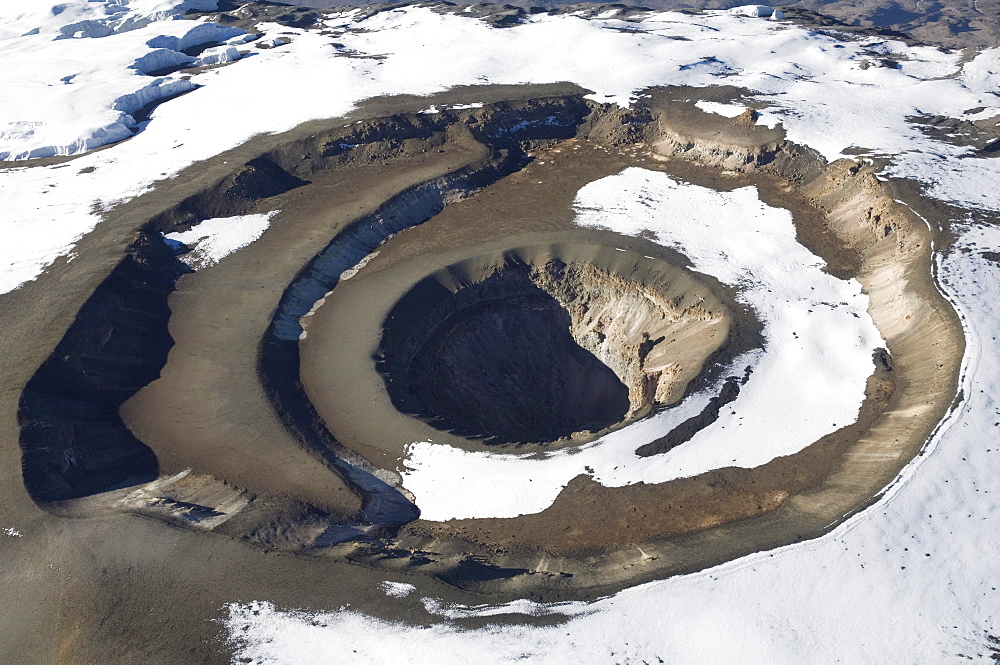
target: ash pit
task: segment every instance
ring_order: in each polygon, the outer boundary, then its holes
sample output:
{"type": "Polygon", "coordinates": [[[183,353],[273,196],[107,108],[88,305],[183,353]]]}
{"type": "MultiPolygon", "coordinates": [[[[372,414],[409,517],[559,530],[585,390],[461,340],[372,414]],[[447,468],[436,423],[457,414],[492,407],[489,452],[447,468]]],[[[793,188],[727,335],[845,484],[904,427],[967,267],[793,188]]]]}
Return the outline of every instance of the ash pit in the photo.
{"type": "Polygon", "coordinates": [[[639,270],[635,264],[616,265],[617,272],[585,261],[565,261],[547,252],[514,252],[503,256],[468,260],[445,268],[416,283],[391,310],[384,323],[376,364],[395,408],[443,430],[488,444],[539,443],[580,439],[621,426],[648,413],[657,404],[675,403],[712,353],[725,341],[728,329],[727,311],[684,270],[657,260],[654,269],[639,270]]]}
{"type": "Polygon", "coordinates": [[[412,291],[393,315],[397,326],[413,326],[414,332],[386,350],[385,374],[396,407],[463,436],[498,442],[534,442],[561,439],[582,431],[599,431],[623,421],[630,410],[628,390],[615,373],[592,353],[579,346],[570,333],[571,318],[556,299],[533,283],[528,266],[513,266],[502,269],[481,282],[471,284],[453,293],[432,279],[412,291]]]}

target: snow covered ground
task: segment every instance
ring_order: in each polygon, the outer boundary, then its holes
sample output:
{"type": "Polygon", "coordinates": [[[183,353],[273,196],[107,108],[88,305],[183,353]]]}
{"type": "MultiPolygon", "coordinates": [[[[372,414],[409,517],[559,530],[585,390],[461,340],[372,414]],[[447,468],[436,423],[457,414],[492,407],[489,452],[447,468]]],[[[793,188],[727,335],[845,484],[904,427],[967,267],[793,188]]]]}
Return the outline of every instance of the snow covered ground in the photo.
{"type": "MultiPolygon", "coordinates": [[[[21,36],[9,38],[2,44],[3,54],[17,63],[5,71],[0,136],[0,160],[13,160],[76,154],[130,137],[137,123],[132,115],[150,103],[195,89],[195,83],[176,75],[156,76],[152,73],[179,65],[195,66],[199,59],[182,53],[183,49],[242,36],[244,31],[215,24],[189,21],[150,20],[145,26],[137,22],[112,27],[107,21],[85,19],[59,27],[58,33],[42,32],[39,26],[48,26],[66,11],[49,18],[32,16],[27,20],[36,27],[21,36]]],[[[76,19],[80,12],[71,12],[76,19]]]]}
{"type": "Polygon", "coordinates": [[[575,198],[579,226],[606,228],[629,236],[652,230],[658,241],[688,257],[694,269],[740,289],[740,298],[753,309],[764,325],[764,351],[749,352],[733,360],[725,375],[741,377],[751,367],[750,380],[717,421],[671,452],[646,458],[636,457],[637,448],[662,437],[703,409],[722,384],[686,399],[682,404],[584,445],[543,456],[469,452],[439,442],[417,442],[407,448],[403,486],[414,494],[423,519],[510,517],[544,511],[572,478],[586,473],[605,486],[620,486],[639,482],[660,483],[726,466],[754,467],[796,452],[829,433],[855,421],[873,368],[872,351],[885,345],[867,310],[869,302],[857,280],[843,281],[823,272],[824,262],[797,242],[790,212],[765,205],[751,186],[726,193],[675,181],[663,173],[634,168],[586,185],[575,198]],[[734,435],[752,445],[733,447],[734,435]]]}
{"type": "Polygon", "coordinates": [[[882,40],[841,41],[774,20],[717,13],[704,15],[652,14],[640,23],[616,20],[610,11],[601,18],[537,15],[515,27],[499,29],[466,15],[437,13],[428,8],[400,8],[360,20],[353,11],[330,16],[321,32],[271,24],[258,25],[266,39],[291,42],[266,50],[250,42],[237,45],[246,55],[237,61],[193,75],[149,75],[159,66],[190,64],[181,49],[220,40],[242,43],[247,36],[213,24],[177,18],[185,8],[210,5],[210,1],[106,1],[34,6],[9,3],[0,8],[0,48],[5,64],[0,83],[7,94],[0,96],[0,156],[74,154],[136,134],[133,138],[63,165],[4,170],[0,177],[0,230],[8,241],[0,249],[0,294],[32,279],[100,221],[100,211],[134,196],[186,166],[240,144],[256,134],[286,130],[308,119],[343,115],[365,99],[384,94],[428,94],[462,84],[575,82],[594,91],[593,99],[627,105],[639,90],[652,85],[737,85],[757,92],[763,123],[781,122],[792,140],[812,147],[831,160],[850,147],[893,157],[892,173],[925,181],[936,197],[1000,211],[999,166],[966,150],[928,138],[906,119],[929,114],[976,119],[1000,110],[998,49],[986,50],[963,64],[962,54],[882,40]],[[158,107],[149,123],[135,123],[132,114],[148,102],[184,91],[189,92],[158,107]],[[887,57],[899,61],[898,69],[869,65],[887,57]]]}
{"type": "Polygon", "coordinates": [[[230,605],[227,631],[242,662],[264,665],[347,663],[390,664],[422,663],[430,653],[438,663],[510,663],[521,660],[548,664],[667,663],[690,664],[888,664],[994,663],[989,636],[1000,637],[1000,540],[996,535],[996,518],[1000,506],[1000,358],[996,353],[1000,314],[993,305],[1000,296],[1000,264],[982,257],[982,251],[1000,251],[1000,228],[971,227],[939,266],[945,290],[960,312],[968,341],[962,384],[968,400],[942,425],[925,455],[913,461],[879,504],[855,516],[822,538],[750,556],[695,574],[634,587],[598,601],[547,606],[522,601],[505,607],[445,607],[431,598],[424,605],[443,617],[439,626],[419,627],[379,620],[350,609],[323,614],[280,610],[266,602],[230,605]],[[571,617],[557,626],[532,627],[497,624],[474,630],[460,629],[449,618],[493,615],[502,611],[535,614],[559,612],[571,617]]]}

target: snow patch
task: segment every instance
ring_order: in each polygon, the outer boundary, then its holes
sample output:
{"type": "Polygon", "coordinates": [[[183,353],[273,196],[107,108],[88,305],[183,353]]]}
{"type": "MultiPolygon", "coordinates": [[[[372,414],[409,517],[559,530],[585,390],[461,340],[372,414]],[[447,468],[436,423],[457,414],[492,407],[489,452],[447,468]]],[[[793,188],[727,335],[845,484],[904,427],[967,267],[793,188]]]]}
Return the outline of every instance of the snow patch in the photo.
{"type": "Polygon", "coordinates": [[[115,100],[112,108],[116,111],[120,111],[128,115],[128,119],[120,123],[129,126],[134,126],[135,122],[130,116],[143,107],[161,99],[193,90],[197,87],[188,80],[165,77],[156,79],[134,92],[122,96],[115,100]]]}
{"type": "Polygon", "coordinates": [[[695,102],[695,106],[706,113],[711,113],[723,116],[729,118],[734,118],[739,116],[746,111],[747,107],[737,104],[726,104],[702,100],[695,102]]]}
{"type": "Polygon", "coordinates": [[[195,270],[216,264],[227,256],[257,240],[267,230],[271,219],[279,210],[265,213],[221,218],[206,219],[187,231],[164,234],[165,240],[178,243],[191,250],[179,256],[181,260],[195,270]]]}
{"type": "MultiPolygon", "coordinates": [[[[104,39],[54,40],[45,33],[22,37],[0,44],[7,65],[0,77],[6,93],[0,100],[0,160],[17,160],[78,154],[131,137],[138,125],[132,115],[151,103],[195,89],[198,85],[184,78],[168,76],[149,79],[148,72],[193,64],[197,60],[182,53],[182,49],[245,34],[237,28],[186,20],[172,20],[107,35],[104,39]]],[[[233,56],[226,50],[214,56],[219,59],[233,56]]]]}
{"type": "Polygon", "coordinates": [[[169,49],[176,51],[182,51],[189,48],[212,42],[223,42],[228,39],[244,35],[244,31],[234,27],[226,27],[216,23],[195,23],[193,27],[180,35],[157,35],[146,42],[149,47],[169,49]]]}
{"type": "Polygon", "coordinates": [[[95,1],[71,0],[55,5],[48,3],[23,3],[9,2],[0,4],[0,40],[39,34],[60,39],[94,39],[139,29],[156,22],[166,21],[182,17],[190,10],[209,11],[217,9],[218,0],[125,0],[95,1]]]}
{"type": "Polygon", "coordinates": [[[759,18],[767,18],[772,16],[775,10],[771,7],[766,5],[743,5],[727,10],[730,15],[737,16],[759,18]]]}
{"type": "Polygon", "coordinates": [[[386,595],[395,598],[402,598],[408,596],[417,589],[413,584],[390,581],[383,581],[381,586],[386,595]]]}
{"type": "Polygon", "coordinates": [[[202,66],[226,64],[240,59],[241,55],[236,46],[230,45],[225,46],[212,47],[205,50],[198,58],[193,61],[192,66],[202,66]]]}
{"type": "Polygon", "coordinates": [[[178,51],[166,48],[158,48],[136,59],[131,68],[143,74],[149,74],[150,72],[182,65],[186,66],[193,62],[194,58],[178,51]]]}
{"type": "Polygon", "coordinates": [[[358,274],[369,262],[380,254],[380,250],[376,250],[363,257],[357,264],[341,273],[338,282],[342,282],[350,279],[358,274]]]}

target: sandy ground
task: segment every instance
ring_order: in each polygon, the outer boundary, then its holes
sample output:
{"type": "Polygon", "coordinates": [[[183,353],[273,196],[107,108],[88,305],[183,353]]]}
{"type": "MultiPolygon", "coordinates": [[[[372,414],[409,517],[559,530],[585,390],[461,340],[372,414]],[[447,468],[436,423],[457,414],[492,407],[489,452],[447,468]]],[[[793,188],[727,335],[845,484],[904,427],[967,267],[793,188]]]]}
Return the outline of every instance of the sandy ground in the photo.
{"type": "Polygon", "coordinates": [[[288,211],[276,218],[265,238],[209,270],[182,277],[170,303],[173,314],[170,332],[176,343],[161,378],[139,393],[123,407],[122,416],[137,436],[155,449],[165,472],[175,472],[189,466],[257,492],[289,494],[339,512],[352,513],[351,496],[331,502],[330,485],[340,485],[338,478],[311,458],[294,461],[307,453],[288,433],[271,406],[257,376],[257,348],[267,328],[276,302],[302,265],[326,245],[329,233],[345,220],[371,211],[396,192],[464,165],[483,154],[457,146],[447,151],[383,167],[330,174],[327,182],[315,182],[306,197],[294,190],[273,205],[288,211]],[[230,465],[254,465],[245,469],[230,465]]]}

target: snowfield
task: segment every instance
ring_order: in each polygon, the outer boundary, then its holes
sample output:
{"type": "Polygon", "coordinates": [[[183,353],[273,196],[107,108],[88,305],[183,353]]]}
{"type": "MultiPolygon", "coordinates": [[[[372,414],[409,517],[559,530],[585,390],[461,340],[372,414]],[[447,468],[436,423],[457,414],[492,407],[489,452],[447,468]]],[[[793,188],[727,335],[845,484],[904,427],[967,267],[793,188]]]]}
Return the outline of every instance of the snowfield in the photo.
{"type": "Polygon", "coordinates": [[[681,404],[581,447],[567,448],[545,456],[468,452],[442,443],[420,442],[408,446],[403,486],[414,494],[423,519],[436,520],[517,516],[544,511],[572,478],[587,473],[604,486],[621,486],[639,482],[660,483],[726,466],[751,468],[801,450],[818,439],[856,420],[873,367],[872,352],[885,345],[868,312],[868,301],[856,279],[845,282],[821,271],[825,263],[797,242],[790,212],[763,204],[752,186],[725,193],[679,182],[662,173],[634,168],[586,185],[576,196],[577,225],[609,229],[629,236],[652,230],[658,241],[688,257],[693,269],[741,290],[740,299],[751,307],[764,325],[764,349],[736,357],[725,375],[741,377],[750,369],[749,381],[717,421],[671,452],[647,458],[636,457],[636,449],[661,437],[701,411],[722,385],[685,399],[681,404]],[[734,433],[752,445],[733,447],[734,433]]]}
{"type": "Polygon", "coordinates": [[[223,27],[217,24],[178,20],[153,22],[148,25],[106,35],[101,38],[71,37],[32,33],[3,43],[3,53],[18,64],[5,71],[3,82],[5,92],[0,129],[0,161],[79,154],[132,136],[137,123],[133,115],[146,106],[162,99],[195,90],[196,84],[177,75],[156,76],[152,73],[181,65],[191,66],[225,61],[223,54],[215,53],[207,61],[184,54],[184,49],[244,35],[243,30],[223,27]]]}
{"type": "Polygon", "coordinates": [[[791,140],[812,147],[831,161],[850,148],[893,157],[889,173],[925,182],[934,196],[968,206],[1000,211],[999,167],[990,159],[975,158],[970,150],[931,139],[907,121],[912,116],[933,115],[974,119],[1000,113],[998,49],[985,50],[963,64],[962,55],[884,40],[841,41],[778,21],[717,12],[704,15],[654,14],[638,23],[606,18],[536,15],[520,25],[502,30],[462,14],[442,14],[425,7],[398,8],[359,21],[354,11],[330,16],[325,33],[273,24],[256,26],[277,47],[264,49],[248,42],[237,47],[249,57],[189,76],[149,76],[150,66],[187,59],[180,49],[217,40],[243,42],[245,36],[213,24],[176,18],[189,8],[208,5],[208,0],[193,2],[77,2],[28,13],[13,4],[0,9],[0,49],[6,61],[0,84],[19,93],[0,96],[0,154],[9,159],[33,155],[78,153],[137,134],[111,150],[87,154],[67,165],[6,170],[2,175],[0,231],[11,240],[0,249],[0,294],[32,279],[100,221],[100,211],[136,195],[186,166],[243,143],[255,134],[287,130],[309,119],[342,116],[366,98],[394,94],[428,94],[465,84],[574,82],[593,91],[592,99],[627,105],[641,89],[654,85],[734,85],[754,91],[763,124],[781,123],[791,140]],[[148,125],[128,120],[142,105],[187,90],[186,94],[158,107],[148,125]],[[889,56],[899,62],[899,68],[868,65],[889,56]],[[73,30],[81,20],[94,21],[103,28],[73,30]],[[244,101],[251,90],[268,90],[253,97],[250,114],[244,101]]]}
{"type": "MultiPolygon", "coordinates": [[[[340,117],[375,96],[402,94],[427,95],[461,85],[572,82],[589,89],[593,100],[627,106],[650,85],[735,86],[751,92],[732,104],[699,101],[700,110],[733,118],[749,106],[761,109],[759,124],[782,125],[789,138],[832,161],[847,155],[886,158],[885,175],[915,179],[929,195],[969,210],[970,219],[955,247],[937,259],[940,285],[961,316],[968,343],[962,373],[963,401],[879,501],[819,539],[750,556],[701,572],[635,587],[592,603],[455,607],[427,597],[423,605],[440,623],[426,627],[387,622],[349,608],[322,614],[276,607],[267,601],[229,604],[224,629],[238,662],[273,665],[315,663],[507,663],[524,659],[541,663],[992,663],[990,636],[1000,636],[1000,542],[995,533],[1000,507],[1000,358],[995,337],[1000,326],[1000,265],[983,254],[1000,251],[1000,230],[975,223],[979,211],[1000,212],[1000,160],[929,136],[910,119],[935,115],[972,121],[1000,115],[1000,47],[962,54],[877,38],[844,39],[799,28],[760,6],[700,14],[651,13],[640,22],[619,20],[613,8],[597,17],[538,14],[504,30],[460,13],[439,13],[428,7],[402,7],[364,18],[357,12],[330,13],[321,31],[260,23],[261,36],[184,16],[186,11],[214,9],[215,0],[74,0],[62,4],[9,2],[0,7],[0,161],[0,295],[33,280],[101,222],[103,213],[189,167],[264,133],[285,131],[311,119],[340,117]],[[454,619],[511,613],[568,615],[567,622],[550,626],[490,624],[474,631],[459,628],[454,619]]],[[[632,234],[652,229],[658,241],[687,255],[695,269],[737,286],[765,325],[766,353],[750,353],[733,363],[732,374],[752,366],[751,381],[717,422],[671,453],[640,461],[632,451],[701,409],[710,395],[695,395],[677,407],[591,443],[574,456],[560,452],[541,459],[467,453],[424,442],[410,446],[405,483],[428,519],[515,514],[543,510],[563,485],[589,465],[604,485],[658,482],[725,465],[755,466],[804,446],[856,418],[875,349],[883,344],[858,285],[823,274],[821,261],[798,244],[787,212],[765,206],[751,187],[722,193],[678,182],[660,173],[631,169],[582,188],[577,198],[577,223],[632,234]],[[722,445],[724,431],[738,428],[769,443],[731,455],[722,445]],[[792,408],[795,423],[774,416],[792,408]],[[678,226],[674,214],[697,222],[678,226]]],[[[273,213],[202,222],[167,239],[193,249],[185,257],[194,268],[211,264],[262,236],[273,213]]],[[[413,585],[388,580],[371,590],[388,604],[412,601],[413,585]]],[[[15,527],[3,527],[5,536],[22,537],[15,527]]]]}

